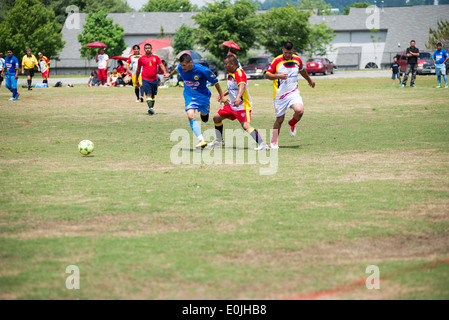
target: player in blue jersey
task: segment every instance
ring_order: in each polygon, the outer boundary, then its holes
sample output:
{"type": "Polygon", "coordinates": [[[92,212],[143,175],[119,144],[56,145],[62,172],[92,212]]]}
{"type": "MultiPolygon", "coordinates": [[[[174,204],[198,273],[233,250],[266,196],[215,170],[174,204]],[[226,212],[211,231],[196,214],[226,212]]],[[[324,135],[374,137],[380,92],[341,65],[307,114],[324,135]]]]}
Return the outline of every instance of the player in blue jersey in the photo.
{"type": "Polygon", "coordinates": [[[8,100],[13,101],[18,100],[19,94],[17,90],[18,75],[19,69],[19,61],[13,54],[13,50],[9,47],[6,52],[7,56],[5,59],[5,63],[2,70],[2,76],[6,74],[6,86],[12,93],[12,97],[8,100]]]}
{"type": "Polygon", "coordinates": [[[184,82],[184,88],[185,110],[190,123],[191,128],[199,142],[196,148],[203,148],[207,146],[207,143],[205,142],[199,125],[196,121],[196,116],[195,111],[198,110],[200,112],[202,121],[207,122],[209,118],[211,93],[207,87],[207,83],[208,81],[214,85],[219,95],[219,102],[227,104],[229,101],[224,95],[217,78],[215,74],[208,68],[199,64],[194,63],[190,55],[186,53],[180,56],[180,63],[175,70],[172,71],[169,76],[170,77],[177,73],[181,75],[184,82]]]}
{"type": "Polygon", "coordinates": [[[433,54],[432,58],[435,65],[436,72],[438,84],[435,88],[441,88],[441,77],[442,75],[445,82],[445,88],[448,88],[448,83],[446,73],[446,63],[449,59],[449,55],[447,51],[443,49],[442,50],[442,45],[440,41],[437,45],[437,49],[433,54]]]}

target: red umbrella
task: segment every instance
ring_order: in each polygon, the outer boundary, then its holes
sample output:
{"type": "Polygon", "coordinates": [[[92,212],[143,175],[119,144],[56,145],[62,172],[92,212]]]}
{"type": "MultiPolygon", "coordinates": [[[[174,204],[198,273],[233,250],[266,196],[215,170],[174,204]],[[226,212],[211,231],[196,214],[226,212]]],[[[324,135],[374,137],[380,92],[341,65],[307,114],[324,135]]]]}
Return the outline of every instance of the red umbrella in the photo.
{"type": "MultiPolygon", "coordinates": [[[[172,41],[172,39],[157,39],[149,38],[143,41],[144,42],[139,43],[140,50],[140,54],[145,54],[144,47],[144,46],[146,43],[150,43],[152,46],[152,52],[168,47],[169,47],[172,41]]],[[[133,52],[132,46],[131,49],[129,52],[130,55],[133,54],[134,50],[133,52]]]]}
{"type": "Polygon", "coordinates": [[[86,47],[93,48],[105,48],[107,47],[104,43],[100,42],[94,42],[87,44],[86,47]]]}
{"type": "Polygon", "coordinates": [[[240,50],[240,48],[237,44],[232,41],[226,41],[224,42],[220,45],[225,46],[231,48],[233,48],[239,50],[240,50]]]}
{"type": "Polygon", "coordinates": [[[119,56],[114,56],[109,58],[110,59],[125,60],[129,59],[127,57],[119,56]]]}

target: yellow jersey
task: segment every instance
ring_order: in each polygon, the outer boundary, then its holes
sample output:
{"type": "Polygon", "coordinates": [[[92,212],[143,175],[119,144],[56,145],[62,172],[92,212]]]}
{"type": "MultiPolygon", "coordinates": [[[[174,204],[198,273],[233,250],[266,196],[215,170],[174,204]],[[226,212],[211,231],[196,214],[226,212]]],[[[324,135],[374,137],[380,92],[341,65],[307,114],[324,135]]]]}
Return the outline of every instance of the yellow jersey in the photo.
{"type": "Polygon", "coordinates": [[[32,54],[29,58],[27,55],[25,55],[22,60],[22,66],[26,69],[34,69],[34,67],[38,65],[38,62],[35,56],[33,55],[32,54]]]}

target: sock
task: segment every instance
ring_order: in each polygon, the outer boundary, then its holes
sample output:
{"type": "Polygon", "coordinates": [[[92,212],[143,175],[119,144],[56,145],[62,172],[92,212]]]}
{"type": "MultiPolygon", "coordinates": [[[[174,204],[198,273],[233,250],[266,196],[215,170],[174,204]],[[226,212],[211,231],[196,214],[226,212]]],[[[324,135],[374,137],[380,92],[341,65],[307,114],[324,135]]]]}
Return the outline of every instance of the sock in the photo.
{"type": "Polygon", "coordinates": [[[31,80],[27,80],[28,86],[29,87],[31,87],[31,80]]]}
{"type": "Polygon", "coordinates": [[[200,141],[204,141],[201,131],[201,130],[198,123],[197,122],[195,118],[194,120],[190,120],[189,122],[192,130],[195,135],[200,141]]]}
{"type": "Polygon", "coordinates": [[[207,123],[209,119],[209,114],[203,115],[201,113],[201,120],[205,123],[207,123]]]}
{"type": "Polygon", "coordinates": [[[276,144],[277,144],[279,133],[280,135],[280,129],[273,129],[272,132],[272,136],[271,143],[276,144]]]}
{"type": "Polygon", "coordinates": [[[287,123],[291,126],[295,126],[300,120],[301,119],[296,119],[295,117],[291,117],[293,118],[287,123]]]}
{"type": "Polygon", "coordinates": [[[259,145],[263,143],[263,139],[260,136],[256,128],[251,127],[251,128],[247,130],[247,131],[256,142],[259,145]]]}
{"type": "Polygon", "coordinates": [[[446,86],[448,82],[447,80],[447,76],[443,76],[443,80],[444,79],[446,86]]]}
{"type": "Polygon", "coordinates": [[[48,83],[46,78],[44,81],[43,79],[43,83],[48,83]]]}
{"type": "Polygon", "coordinates": [[[221,122],[219,123],[214,123],[215,127],[216,138],[218,141],[222,141],[223,139],[223,123],[221,122]]]}
{"type": "Polygon", "coordinates": [[[153,99],[149,98],[147,98],[146,101],[149,108],[149,109],[154,108],[155,101],[154,97],[153,99]]]}
{"type": "Polygon", "coordinates": [[[17,90],[18,89],[12,89],[11,91],[13,96],[11,97],[16,98],[17,98],[18,93],[17,90]]]}
{"type": "Polygon", "coordinates": [[[138,101],[140,97],[139,94],[139,88],[136,87],[135,90],[135,94],[137,98],[138,101]]]}

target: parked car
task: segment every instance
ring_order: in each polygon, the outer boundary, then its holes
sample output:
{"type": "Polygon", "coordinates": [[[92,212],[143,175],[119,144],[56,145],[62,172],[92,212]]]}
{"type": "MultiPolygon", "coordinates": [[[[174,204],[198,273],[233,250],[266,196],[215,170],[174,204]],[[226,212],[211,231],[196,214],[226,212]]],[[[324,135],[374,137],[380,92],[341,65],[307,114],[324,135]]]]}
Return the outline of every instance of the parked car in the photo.
{"type": "Polygon", "coordinates": [[[246,64],[242,66],[242,67],[246,74],[248,78],[264,78],[265,74],[269,67],[271,62],[272,62],[273,58],[272,56],[259,56],[255,57],[249,58],[246,64]]]}
{"type": "Polygon", "coordinates": [[[177,55],[177,60],[183,53],[187,53],[191,56],[194,63],[197,63],[207,67],[218,77],[219,73],[219,69],[215,61],[211,60],[204,59],[198,52],[191,50],[185,50],[177,55]]]}
{"type": "Polygon", "coordinates": [[[306,62],[306,67],[305,65],[306,71],[310,74],[314,75],[317,73],[323,73],[324,76],[328,73],[333,74],[335,66],[334,66],[333,62],[330,61],[326,58],[309,58],[306,62]]]}
{"type": "MultiPolygon", "coordinates": [[[[428,68],[429,65],[425,68],[422,67],[430,61],[433,65],[432,56],[432,54],[426,51],[420,51],[420,54],[418,58],[417,69],[417,73],[420,74],[426,74],[435,73],[435,68],[428,68]]],[[[407,62],[407,58],[405,50],[404,52],[400,52],[396,55],[398,63],[400,64],[400,74],[402,75],[406,70],[407,62]]]]}

